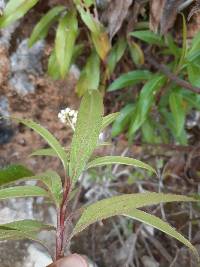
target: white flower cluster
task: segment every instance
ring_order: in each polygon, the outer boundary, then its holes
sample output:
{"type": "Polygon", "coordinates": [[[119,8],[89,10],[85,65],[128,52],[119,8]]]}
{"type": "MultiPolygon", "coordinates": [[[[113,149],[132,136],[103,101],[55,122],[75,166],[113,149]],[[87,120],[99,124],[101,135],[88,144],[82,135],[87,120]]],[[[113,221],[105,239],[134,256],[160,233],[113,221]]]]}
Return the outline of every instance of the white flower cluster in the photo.
{"type": "Polygon", "coordinates": [[[72,110],[74,109],[66,108],[62,110],[61,110],[58,115],[58,117],[62,123],[65,123],[69,124],[74,130],[74,127],[76,124],[77,119],[78,111],[72,110]]]}

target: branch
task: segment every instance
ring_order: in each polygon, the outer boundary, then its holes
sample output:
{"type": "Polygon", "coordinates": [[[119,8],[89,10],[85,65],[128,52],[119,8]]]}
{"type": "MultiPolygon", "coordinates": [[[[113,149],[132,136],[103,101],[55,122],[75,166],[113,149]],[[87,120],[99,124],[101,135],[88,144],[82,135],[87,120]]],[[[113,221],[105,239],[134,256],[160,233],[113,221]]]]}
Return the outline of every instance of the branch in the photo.
{"type": "Polygon", "coordinates": [[[180,78],[174,74],[163,64],[159,64],[153,57],[149,56],[146,57],[146,58],[149,63],[153,66],[159,71],[160,71],[167,76],[170,80],[174,82],[178,85],[195,93],[200,94],[200,88],[195,86],[193,86],[188,82],[180,78]]]}

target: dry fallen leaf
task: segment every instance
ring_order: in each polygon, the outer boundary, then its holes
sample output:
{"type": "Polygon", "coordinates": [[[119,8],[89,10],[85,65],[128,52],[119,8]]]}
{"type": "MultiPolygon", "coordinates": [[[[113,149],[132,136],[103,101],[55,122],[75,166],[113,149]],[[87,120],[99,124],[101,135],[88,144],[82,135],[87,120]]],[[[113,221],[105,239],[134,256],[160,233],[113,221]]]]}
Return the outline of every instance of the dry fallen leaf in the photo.
{"type": "Polygon", "coordinates": [[[111,40],[119,30],[121,28],[122,24],[126,17],[129,9],[133,1],[134,0],[112,0],[109,5],[103,16],[104,18],[108,23],[108,29],[110,37],[111,40]]]}
{"type": "Polygon", "coordinates": [[[163,12],[163,9],[166,2],[166,0],[150,0],[150,29],[155,32],[157,33],[159,28],[160,23],[163,12]]]}
{"type": "Polygon", "coordinates": [[[182,0],[166,0],[163,11],[161,18],[160,25],[160,30],[161,34],[166,34],[169,29],[173,26],[178,12],[178,9],[179,5],[184,1],[182,0]]]}

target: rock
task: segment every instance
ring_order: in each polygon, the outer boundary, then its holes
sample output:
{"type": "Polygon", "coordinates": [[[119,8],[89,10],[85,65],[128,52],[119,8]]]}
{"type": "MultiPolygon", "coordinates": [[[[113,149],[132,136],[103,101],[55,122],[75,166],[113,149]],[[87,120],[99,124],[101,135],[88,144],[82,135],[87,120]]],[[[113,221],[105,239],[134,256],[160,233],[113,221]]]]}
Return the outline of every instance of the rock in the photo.
{"type": "Polygon", "coordinates": [[[153,259],[147,256],[143,256],[142,258],[142,262],[144,267],[158,267],[161,265],[153,259]]]}
{"type": "Polygon", "coordinates": [[[9,82],[12,88],[14,88],[17,93],[22,96],[24,96],[30,93],[34,93],[35,92],[35,88],[33,84],[31,82],[27,74],[26,73],[16,72],[12,78],[11,78],[9,82]]]}
{"type": "Polygon", "coordinates": [[[8,117],[10,115],[9,110],[9,105],[8,98],[6,96],[2,96],[1,98],[0,96],[0,115],[6,117],[8,117]]]}
{"type": "MultiPolygon", "coordinates": [[[[19,25],[19,21],[16,22],[5,28],[0,30],[1,36],[0,41],[0,45],[2,45],[8,49],[10,47],[10,43],[12,36],[12,35],[15,31],[16,29],[19,25]]],[[[0,11],[2,10],[0,6],[0,11]]]]}
{"type": "MultiPolygon", "coordinates": [[[[10,141],[11,138],[13,137],[14,133],[13,129],[12,129],[9,121],[8,120],[0,119],[0,144],[4,144],[10,141]]],[[[0,116],[7,117],[10,115],[9,110],[9,103],[7,97],[3,96],[1,97],[0,98],[0,116]]]]}
{"type": "Polygon", "coordinates": [[[9,82],[11,86],[16,92],[22,96],[35,92],[35,87],[30,78],[30,74],[31,75],[37,76],[42,74],[43,73],[41,60],[43,55],[44,45],[45,45],[44,41],[40,41],[38,42],[31,48],[28,47],[28,39],[24,39],[19,45],[16,52],[12,54],[10,59],[11,63],[11,78],[9,82]]]}
{"type": "Polygon", "coordinates": [[[24,72],[28,74],[34,74],[32,75],[42,74],[42,68],[41,59],[43,54],[44,46],[44,41],[40,41],[38,42],[31,48],[28,47],[28,39],[24,39],[19,45],[16,52],[12,54],[10,59],[11,61],[11,72],[15,73],[18,72],[24,72]]]}
{"type": "Polygon", "coordinates": [[[28,255],[24,261],[23,263],[23,267],[45,267],[49,265],[52,261],[52,259],[46,253],[41,251],[34,245],[30,245],[28,248],[28,255]]]}

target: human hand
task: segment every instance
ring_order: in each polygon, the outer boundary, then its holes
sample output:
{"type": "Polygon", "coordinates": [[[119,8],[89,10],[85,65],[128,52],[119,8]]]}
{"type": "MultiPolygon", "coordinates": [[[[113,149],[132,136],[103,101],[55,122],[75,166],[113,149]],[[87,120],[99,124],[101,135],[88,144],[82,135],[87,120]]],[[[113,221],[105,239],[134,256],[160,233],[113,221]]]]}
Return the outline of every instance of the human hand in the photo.
{"type": "Polygon", "coordinates": [[[89,266],[84,257],[83,257],[78,254],[72,254],[59,260],[55,262],[48,266],[46,267],[87,267],[89,266]]]}

